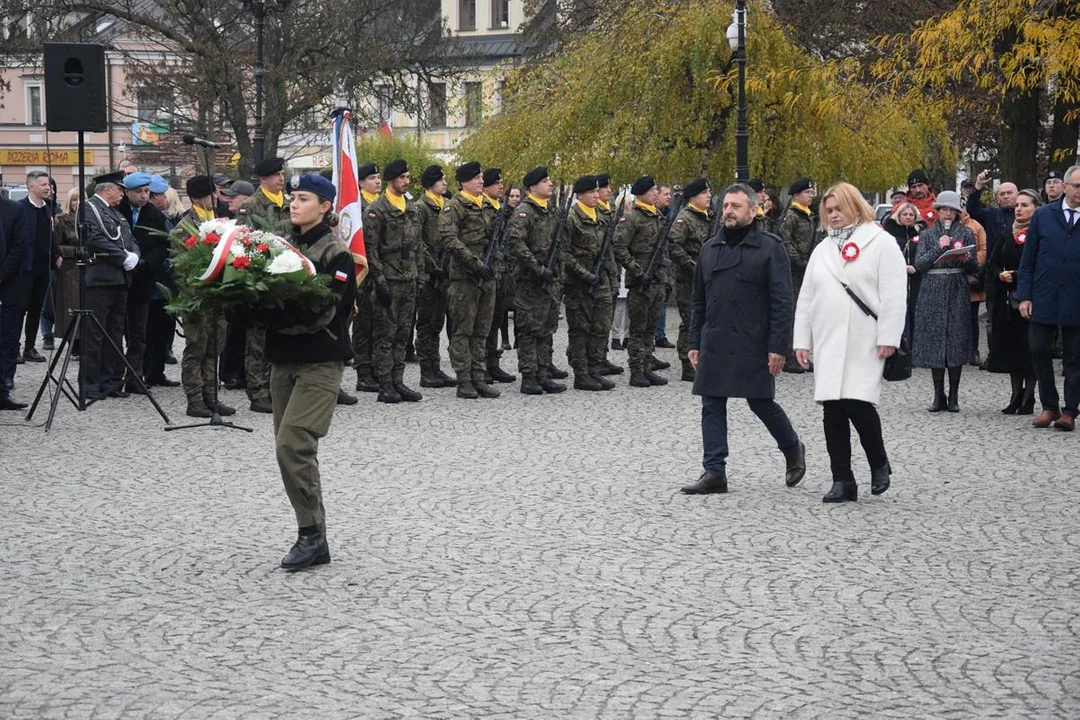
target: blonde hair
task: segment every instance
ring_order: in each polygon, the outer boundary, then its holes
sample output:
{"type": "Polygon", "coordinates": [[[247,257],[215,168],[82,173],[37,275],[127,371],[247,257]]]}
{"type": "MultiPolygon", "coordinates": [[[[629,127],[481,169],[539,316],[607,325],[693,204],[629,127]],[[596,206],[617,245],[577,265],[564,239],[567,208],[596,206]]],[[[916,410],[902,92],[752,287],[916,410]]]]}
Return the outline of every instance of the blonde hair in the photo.
{"type": "Polygon", "coordinates": [[[72,187],[69,191],[65,200],[62,206],[63,213],[68,214],[74,213],[73,202],[77,199],[81,200],[81,193],[79,187],[72,187]]]}
{"type": "Polygon", "coordinates": [[[167,200],[167,205],[166,214],[173,217],[181,215],[186,211],[177,191],[171,187],[164,193],[167,200]]]}
{"type": "Polygon", "coordinates": [[[820,205],[821,229],[828,229],[828,222],[825,207],[826,201],[830,198],[835,198],[842,212],[854,225],[858,225],[875,220],[875,215],[873,210],[855,186],[845,182],[841,182],[829,188],[822,197],[820,205]]]}
{"type": "Polygon", "coordinates": [[[906,210],[910,210],[914,215],[916,221],[919,220],[920,214],[918,208],[913,204],[909,202],[901,202],[890,215],[890,218],[899,224],[900,222],[900,214],[906,210]]]}

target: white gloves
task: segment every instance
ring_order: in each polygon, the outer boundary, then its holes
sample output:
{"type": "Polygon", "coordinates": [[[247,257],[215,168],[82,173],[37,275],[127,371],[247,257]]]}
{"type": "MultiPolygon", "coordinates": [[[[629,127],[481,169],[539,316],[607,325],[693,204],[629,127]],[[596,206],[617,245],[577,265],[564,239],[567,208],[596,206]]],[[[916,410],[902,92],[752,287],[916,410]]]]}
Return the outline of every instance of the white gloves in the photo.
{"type": "Polygon", "coordinates": [[[130,251],[126,251],[126,257],[123,265],[124,271],[130,271],[134,269],[138,263],[139,259],[139,255],[130,251]]]}

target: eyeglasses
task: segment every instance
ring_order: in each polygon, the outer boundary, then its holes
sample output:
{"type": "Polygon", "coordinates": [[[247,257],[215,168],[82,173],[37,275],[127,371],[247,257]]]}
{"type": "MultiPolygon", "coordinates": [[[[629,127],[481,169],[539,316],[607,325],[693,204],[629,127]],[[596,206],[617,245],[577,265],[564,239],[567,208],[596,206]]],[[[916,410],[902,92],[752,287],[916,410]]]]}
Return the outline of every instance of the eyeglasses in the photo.
{"type": "Polygon", "coordinates": [[[1065,186],[1068,187],[1076,189],[1076,188],[1080,188],[1080,183],[1064,183],[1065,186]]]}

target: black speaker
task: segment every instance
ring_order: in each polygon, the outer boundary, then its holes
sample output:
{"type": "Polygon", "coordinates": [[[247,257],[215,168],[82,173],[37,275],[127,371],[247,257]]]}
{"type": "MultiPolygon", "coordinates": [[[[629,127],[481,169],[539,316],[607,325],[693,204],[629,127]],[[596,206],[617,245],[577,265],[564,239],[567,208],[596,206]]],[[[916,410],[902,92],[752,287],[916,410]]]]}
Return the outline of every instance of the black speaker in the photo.
{"type": "Polygon", "coordinates": [[[105,49],[102,45],[85,44],[45,43],[44,56],[46,115],[46,126],[48,131],[72,131],[103,132],[108,129],[106,101],[105,49]]]}

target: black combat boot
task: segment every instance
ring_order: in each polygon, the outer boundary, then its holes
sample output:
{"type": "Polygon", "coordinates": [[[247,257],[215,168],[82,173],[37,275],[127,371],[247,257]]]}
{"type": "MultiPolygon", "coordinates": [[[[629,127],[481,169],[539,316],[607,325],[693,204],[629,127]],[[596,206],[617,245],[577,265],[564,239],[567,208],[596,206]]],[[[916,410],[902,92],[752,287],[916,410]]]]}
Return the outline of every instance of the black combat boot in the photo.
{"type": "Polygon", "coordinates": [[[498,364],[496,364],[488,367],[487,374],[491,377],[493,382],[502,383],[514,383],[517,379],[516,375],[508,373],[501,369],[498,364]]]}
{"type": "Polygon", "coordinates": [[[394,387],[403,402],[417,402],[422,400],[422,394],[408,387],[401,381],[395,381],[394,387]]]}
{"type": "Polygon", "coordinates": [[[212,411],[216,411],[217,414],[221,416],[230,416],[235,415],[236,411],[235,409],[220,402],[204,398],[205,405],[212,411]]]}
{"type": "Polygon", "coordinates": [[[681,492],[685,494],[720,494],[728,492],[728,482],[726,476],[726,472],[715,473],[710,471],[704,471],[696,483],[681,488],[681,492]]]}
{"type": "Polygon", "coordinates": [[[186,413],[189,417],[202,418],[213,418],[213,411],[200,399],[189,399],[187,404],[186,413]]]}
{"type": "Polygon", "coordinates": [[[600,384],[602,390],[610,390],[615,388],[615,383],[597,372],[598,371],[590,371],[589,375],[600,384]]]}
{"type": "Polygon", "coordinates": [[[402,397],[395,388],[394,384],[389,381],[379,383],[379,389],[377,398],[377,402],[392,404],[396,404],[402,402],[402,397]]]}
{"type": "Polygon", "coordinates": [[[356,391],[363,392],[379,392],[380,388],[379,384],[373,376],[369,374],[358,374],[357,382],[355,387],[356,391]]]}
{"type": "Polygon", "coordinates": [[[286,570],[293,571],[316,565],[326,564],[330,562],[330,554],[325,534],[319,526],[314,525],[299,529],[298,538],[287,555],[281,560],[281,567],[286,570]]]}
{"type": "Polygon", "coordinates": [[[336,402],[337,405],[349,406],[357,404],[359,401],[357,397],[350,395],[343,390],[339,389],[338,396],[336,402]]]}
{"type": "Polygon", "coordinates": [[[635,387],[640,387],[644,388],[653,386],[644,373],[640,372],[631,371],[629,382],[630,386],[635,387]]]}
{"type": "Polygon", "coordinates": [[[440,368],[436,367],[434,370],[434,375],[442,380],[444,384],[444,387],[453,387],[458,384],[457,380],[444,372],[440,368]]]}
{"type": "Polygon", "coordinates": [[[682,369],[681,380],[684,381],[694,382],[696,378],[696,372],[689,360],[682,360],[682,369]]]}
{"type": "Polygon", "coordinates": [[[610,375],[624,374],[624,368],[609,361],[610,360],[604,359],[604,365],[606,370],[605,374],[610,375]]]}
{"type": "Polygon", "coordinates": [[[520,391],[522,394],[533,395],[543,395],[543,389],[540,385],[535,376],[523,375],[520,386],[520,391]]]}
{"type": "Polygon", "coordinates": [[[553,364],[548,367],[548,377],[555,380],[567,379],[569,376],[569,372],[558,368],[553,364]]]}
{"type": "Polygon", "coordinates": [[[538,380],[541,387],[545,393],[556,394],[564,392],[567,388],[567,386],[550,378],[542,378],[538,380]]]}
{"type": "Polygon", "coordinates": [[[890,488],[890,483],[891,467],[888,463],[880,468],[871,470],[871,489],[872,495],[880,495],[890,488]]]}
{"type": "Polygon", "coordinates": [[[250,411],[263,414],[272,414],[273,410],[272,403],[267,399],[261,399],[257,398],[251,400],[249,406],[250,411]]]}
{"type": "Polygon", "coordinates": [[[457,383],[457,397],[464,399],[478,399],[480,396],[471,381],[461,381],[457,383]]]}
{"type": "Polygon", "coordinates": [[[805,445],[800,441],[796,448],[785,453],[786,465],[785,482],[788,487],[795,487],[803,478],[806,472],[805,445]]]}
{"type": "Polygon", "coordinates": [[[430,367],[422,367],[420,385],[423,388],[439,388],[446,387],[444,380],[430,367]]]}
{"type": "Polygon", "coordinates": [[[586,373],[575,373],[575,378],[573,386],[575,390],[596,391],[600,391],[604,389],[597,379],[586,373]]]}
{"type": "Polygon", "coordinates": [[[652,369],[646,369],[644,376],[647,381],[652,385],[662,386],[668,384],[668,380],[665,378],[657,374],[652,369]]]}
{"type": "Polygon", "coordinates": [[[480,398],[493,399],[500,397],[500,392],[482,380],[474,377],[472,384],[480,398]]]}
{"type": "Polygon", "coordinates": [[[670,368],[670,363],[656,358],[653,354],[646,357],[646,367],[649,367],[653,370],[664,370],[670,368]]]}

